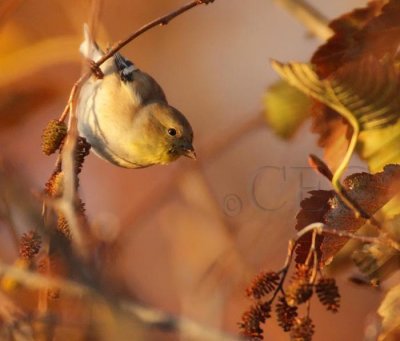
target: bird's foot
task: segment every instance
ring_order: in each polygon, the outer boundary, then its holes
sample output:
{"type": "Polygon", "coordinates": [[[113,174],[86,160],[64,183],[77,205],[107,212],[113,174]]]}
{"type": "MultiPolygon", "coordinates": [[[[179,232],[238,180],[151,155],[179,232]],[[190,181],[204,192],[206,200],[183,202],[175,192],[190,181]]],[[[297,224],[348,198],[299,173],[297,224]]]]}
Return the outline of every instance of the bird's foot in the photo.
{"type": "Polygon", "coordinates": [[[90,68],[92,72],[95,76],[98,79],[102,79],[104,78],[104,74],[99,66],[92,60],[88,60],[90,68]]]}

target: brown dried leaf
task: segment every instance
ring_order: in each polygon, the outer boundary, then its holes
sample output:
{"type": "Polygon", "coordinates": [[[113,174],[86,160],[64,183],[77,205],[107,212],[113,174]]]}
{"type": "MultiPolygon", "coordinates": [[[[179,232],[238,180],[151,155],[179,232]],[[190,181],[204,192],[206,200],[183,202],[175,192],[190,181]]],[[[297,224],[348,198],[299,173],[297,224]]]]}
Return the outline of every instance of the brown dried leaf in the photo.
{"type": "Polygon", "coordinates": [[[347,13],[332,21],[329,26],[338,34],[343,34],[343,35],[361,30],[370,20],[380,14],[384,5],[387,4],[388,0],[372,0],[374,1],[369,1],[366,7],[354,9],[352,12],[347,13]]]}
{"type": "Polygon", "coordinates": [[[400,41],[400,27],[398,19],[400,10],[400,5],[398,1],[377,0],[369,2],[366,8],[357,9],[336,19],[331,22],[330,27],[334,30],[335,34],[323,45],[316,51],[311,60],[312,63],[316,66],[317,72],[321,77],[326,77],[343,65],[348,62],[356,60],[368,54],[372,54],[379,58],[387,54],[393,56],[400,41]]]}
{"type": "MultiPolygon", "coordinates": [[[[344,180],[343,186],[351,200],[359,205],[368,215],[372,216],[388,202],[392,197],[398,193],[400,184],[400,165],[387,165],[382,172],[374,174],[364,173],[356,173],[349,176],[344,180]]],[[[304,199],[301,204],[301,209],[297,216],[296,230],[300,230],[311,223],[318,222],[322,222],[329,228],[347,231],[348,232],[356,232],[365,222],[365,218],[356,218],[353,211],[346,206],[342,202],[334,191],[310,191],[311,197],[304,199]]],[[[326,234],[317,237],[316,247],[319,252],[319,258],[324,264],[329,263],[332,258],[344,245],[349,239],[345,237],[340,237],[330,234],[326,234]]],[[[311,243],[311,236],[308,234],[299,239],[299,247],[295,250],[297,254],[296,263],[303,263],[307,256],[311,243]]]]}
{"type": "MultiPolygon", "coordinates": [[[[310,191],[311,196],[302,200],[300,204],[301,208],[296,217],[297,221],[295,228],[296,230],[300,230],[309,225],[315,222],[322,222],[326,213],[330,209],[328,201],[334,196],[333,191],[316,190],[318,191],[310,191]]],[[[308,233],[299,239],[297,248],[296,249],[296,263],[304,263],[308,255],[311,243],[311,234],[308,233]]],[[[317,234],[316,241],[316,249],[318,253],[318,258],[321,259],[320,247],[323,240],[323,236],[317,234]]]]}

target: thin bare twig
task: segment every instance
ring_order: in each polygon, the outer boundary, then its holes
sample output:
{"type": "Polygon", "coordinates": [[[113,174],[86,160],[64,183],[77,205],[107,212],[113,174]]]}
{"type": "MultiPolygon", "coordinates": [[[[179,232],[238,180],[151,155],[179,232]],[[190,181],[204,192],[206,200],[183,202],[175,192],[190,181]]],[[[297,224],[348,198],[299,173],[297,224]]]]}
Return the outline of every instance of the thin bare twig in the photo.
{"type": "Polygon", "coordinates": [[[317,231],[315,228],[312,232],[311,246],[310,247],[309,252],[306,258],[305,263],[306,265],[310,265],[309,264],[315,252],[316,241],[317,231]]]}
{"type": "Polygon", "coordinates": [[[141,35],[154,27],[161,25],[163,26],[168,24],[172,20],[176,17],[195,7],[199,5],[206,4],[206,5],[215,1],[216,0],[195,0],[173,11],[168,14],[156,19],[149,23],[143,26],[138,30],[125,39],[118,42],[101,58],[95,63],[98,66],[102,65],[106,61],[122,48],[141,35]]]}
{"type": "Polygon", "coordinates": [[[143,26],[135,32],[123,40],[121,40],[114,44],[112,48],[97,61],[93,63],[91,69],[90,69],[80,77],[80,78],[74,85],[71,91],[69,99],[67,105],[64,110],[59,119],[59,121],[64,121],[70,110],[70,105],[79,92],[77,91],[80,87],[91,75],[97,69],[106,61],[114,55],[121,49],[132,41],[137,38],[144,33],[153,28],[161,25],[163,26],[168,24],[172,20],[182,14],[197,6],[205,4],[206,5],[215,1],[216,0],[195,0],[163,16],[158,18],[143,26]]]}
{"type": "Polygon", "coordinates": [[[199,5],[212,3],[215,0],[195,0],[145,25],[125,39],[118,42],[104,55],[97,61],[91,63],[91,68],[86,72],[76,81],[71,90],[67,104],[59,119],[60,122],[64,121],[69,113],[70,114],[69,129],[61,155],[57,161],[56,167],[60,167],[61,161],[64,169],[64,189],[63,198],[54,203],[63,212],[69,223],[73,236],[73,240],[77,247],[77,249],[82,256],[88,256],[83,236],[79,228],[79,223],[75,214],[76,191],[74,171],[74,151],[78,135],[77,128],[77,121],[76,106],[80,90],[83,84],[102,64],[130,42],[149,30],[160,25],[165,25],[178,16],[199,5]]]}
{"type": "Polygon", "coordinates": [[[283,287],[285,283],[291,264],[293,260],[293,256],[295,249],[297,245],[298,239],[294,240],[289,240],[288,245],[287,255],[284,266],[278,273],[282,274],[278,285],[273,294],[273,295],[269,301],[270,304],[272,304],[279,292],[283,292],[283,287]]]}
{"type": "Polygon", "coordinates": [[[400,245],[395,241],[387,237],[386,235],[378,237],[365,236],[359,235],[345,231],[337,230],[339,229],[328,228],[325,224],[317,222],[318,223],[313,223],[298,231],[294,239],[289,240],[287,256],[284,266],[278,273],[282,273],[282,277],[274,294],[270,301],[272,302],[276,295],[282,288],[286,278],[289,269],[293,259],[293,255],[300,238],[308,233],[312,233],[312,243],[305,264],[309,263],[313,254],[314,256],[314,266],[313,273],[311,277],[315,280],[317,268],[316,265],[318,261],[315,247],[316,241],[316,235],[325,233],[357,240],[367,243],[383,244],[389,246],[398,251],[400,251],[400,245]]]}
{"type": "Polygon", "coordinates": [[[70,111],[70,107],[72,102],[77,96],[82,85],[86,80],[90,78],[91,74],[91,70],[82,75],[75,83],[72,88],[70,94],[67,104],[59,119],[60,122],[64,121],[70,111]]]}
{"type": "Polygon", "coordinates": [[[75,158],[74,154],[78,136],[76,111],[77,95],[83,83],[85,74],[73,85],[68,105],[68,111],[64,111],[70,114],[69,130],[59,158],[58,158],[56,167],[60,167],[62,163],[63,173],[64,173],[62,198],[53,200],[49,203],[61,211],[66,218],[73,237],[73,241],[79,254],[85,258],[87,258],[88,254],[83,235],[80,228],[78,219],[75,213],[76,209],[75,209],[77,198],[76,192],[77,190],[76,182],[77,182],[75,171],[75,158]]]}
{"type": "Polygon", "coordinates": [[[281,274],[281,278],[271,298],[268,302],[272,304],[279,292],[283,293],[283,289],[289,269],[293,260],[293,256],[300,238],[308,233],[312,233],[312,241],[307,258],[304,264],[308,266],[311,260],[313,256],[313,267],[310,279],[310,283],[315,283],[317,272],[321,270],[318,263],[318,258],[316,248],[316,235],[326,233],[335,235],[341,237],[345,237],[362,241],[368,243],[383,244],[389,246],[398,251],[400,251],[400,244],[384,235],[379,237],[363,236],[348,232],[326,227],[323,223],[316,222],[309,225],[304,228],[297,233],[294,239],[289,240],[288,246],[287,257],[283,268],[279,271],[277,273],[281,274]]]}
{"type": "Polygon", "coordinates": [[[319,235],[325,233],[335,235],[339,237],[346,237],[350,239],[354,239],[366,243],[382,244],[391,247],[396,250],[400,252],[400,244],[394,240],[390,238],[385,235],[377,237],[359,235],[354,233],[349,232],[327,227],[324,223],[314,223],[307,226],[298,232],[296,236],[297,241],[301,237],[310,232],[316,230],[319,235]]]}

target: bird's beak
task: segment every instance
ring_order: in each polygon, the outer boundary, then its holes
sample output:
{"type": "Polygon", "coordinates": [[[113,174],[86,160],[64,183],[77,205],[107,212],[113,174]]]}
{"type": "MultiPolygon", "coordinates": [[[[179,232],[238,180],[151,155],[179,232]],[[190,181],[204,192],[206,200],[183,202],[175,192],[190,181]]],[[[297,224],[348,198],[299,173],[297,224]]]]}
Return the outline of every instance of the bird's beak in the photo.
{"type": "Polygon", "coordinates": [[[192,159],[195,160],[197,159],[196,154],[193,148],[194,147],[189,147],[191,148],[184,149],[182,154],[187,157],[192,159]]]}

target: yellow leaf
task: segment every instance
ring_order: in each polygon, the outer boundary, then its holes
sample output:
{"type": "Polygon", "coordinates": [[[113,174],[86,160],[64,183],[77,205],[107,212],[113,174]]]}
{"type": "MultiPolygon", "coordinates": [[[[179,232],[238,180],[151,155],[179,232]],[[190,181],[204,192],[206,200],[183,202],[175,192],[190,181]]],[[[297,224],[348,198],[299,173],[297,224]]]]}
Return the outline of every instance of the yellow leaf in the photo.
{"type": "Polygon", "coordinates": [[[400,120],[396,124],[382,129],[370,131],[365,131],[361,133],[359,139],[360,143],[358,151],[360,155],[368,164],[372,172],[376,172],[381,171],[386,164],[393,163],[400,163],[400,120]]]}
{"type": "Polygon", "coordinates": [[[291,137],[310,114],[311,104],[310,98],[294,87],[290,85],[285,81],[279,81],[268,89],[264,96],[264,116],[269,125],[274,131],[279,136],[286,139],[291,137]]]}
{"type": "Polygon", "coordinates": [[[381,62],[371,56],[360,61],[346,64],[326,79],[319,78],[312,65],[301,63],[292,63],[284,64],[273,61],[272,66],[284,79],[304,93],[318,100],[333,109],[346,118],[353,128],[359,126],[362,130],[379,129],[395,123],[400,116],[400,100],[398,94],[400,87],[398,74],[393,62],[381,62]]]}

